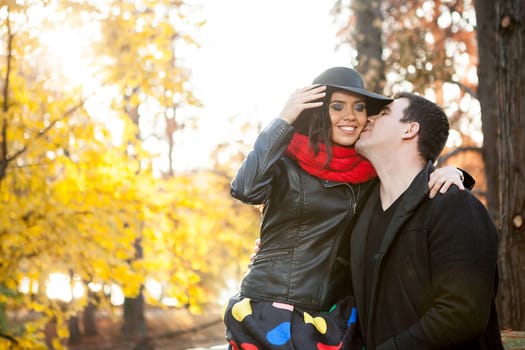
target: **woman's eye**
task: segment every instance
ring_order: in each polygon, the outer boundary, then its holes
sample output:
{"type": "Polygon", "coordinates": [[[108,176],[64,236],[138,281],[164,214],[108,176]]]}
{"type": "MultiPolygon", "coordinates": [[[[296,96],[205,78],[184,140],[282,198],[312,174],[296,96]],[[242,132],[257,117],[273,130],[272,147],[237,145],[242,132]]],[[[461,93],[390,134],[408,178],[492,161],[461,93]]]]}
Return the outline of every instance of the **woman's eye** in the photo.
{"type": "Polygon", "coordinates": [[[332,105],[331,103],[331,108],[337,111],[342,111],[344,108],[343,104],[339,103],[333,103],[332,105]]]}
{"type": "Polygon", "coordinates": [[[360,103],[356,104],[354,108],[355,108],[356,111],[360,112],[364,112],[366,109],[366,105],[363,103],[360,103]]]}

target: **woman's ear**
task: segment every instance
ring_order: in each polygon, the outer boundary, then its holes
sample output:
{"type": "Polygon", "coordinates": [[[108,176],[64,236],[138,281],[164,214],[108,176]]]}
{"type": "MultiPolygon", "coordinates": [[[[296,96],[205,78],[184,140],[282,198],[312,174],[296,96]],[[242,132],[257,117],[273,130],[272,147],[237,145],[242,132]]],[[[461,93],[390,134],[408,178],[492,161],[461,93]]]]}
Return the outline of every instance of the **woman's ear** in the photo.
{"type": "Polygon", "coordinates": [[[405,139],[409,139],[417,136],[419,132],[420,126],[418,122],[410,122],[406,124],[406,127],[403,134],[403,138],[405,139]]]}

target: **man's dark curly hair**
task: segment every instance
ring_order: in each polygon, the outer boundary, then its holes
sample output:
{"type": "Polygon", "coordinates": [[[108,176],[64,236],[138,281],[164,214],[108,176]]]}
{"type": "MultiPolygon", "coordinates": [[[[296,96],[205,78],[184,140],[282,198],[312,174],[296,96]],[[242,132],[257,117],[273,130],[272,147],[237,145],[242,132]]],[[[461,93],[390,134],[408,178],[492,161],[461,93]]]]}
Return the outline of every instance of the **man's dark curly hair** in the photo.
{"type": "Polygon", "coordinates": [[[425,98],[415,94],[404,92],[394,95],[394,99],[405,98],[409,100],[409,105],[405,108],[402,122],[417,122],[420,127],[419,131],[418,148],[419,152],[424,159],[435,162],[442,151],[448,138],[449,132],[449,124],[447,116],[441,107],[425,98]]]}

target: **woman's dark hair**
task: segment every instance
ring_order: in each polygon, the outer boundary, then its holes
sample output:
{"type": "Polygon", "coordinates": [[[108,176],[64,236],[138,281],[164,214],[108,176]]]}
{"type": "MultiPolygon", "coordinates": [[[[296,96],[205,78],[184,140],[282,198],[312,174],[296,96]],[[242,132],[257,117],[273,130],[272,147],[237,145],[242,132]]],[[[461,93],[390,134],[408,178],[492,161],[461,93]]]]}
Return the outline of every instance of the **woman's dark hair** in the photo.
{"type": "Polygon", "coordinates": [[[309,140],[309,147],[311,147],[316,156],[320,150],[320,144],[326,145],[327,159],[324,165],[326,167],[330,162],[332,158],[331,123],[330,117],[328,109],[330,100],[334,90],[327,88],[327,92],[323,100],[323,105],[318,108],[304,110],[292,125],[298,133],[308,136],[309,140]]]}

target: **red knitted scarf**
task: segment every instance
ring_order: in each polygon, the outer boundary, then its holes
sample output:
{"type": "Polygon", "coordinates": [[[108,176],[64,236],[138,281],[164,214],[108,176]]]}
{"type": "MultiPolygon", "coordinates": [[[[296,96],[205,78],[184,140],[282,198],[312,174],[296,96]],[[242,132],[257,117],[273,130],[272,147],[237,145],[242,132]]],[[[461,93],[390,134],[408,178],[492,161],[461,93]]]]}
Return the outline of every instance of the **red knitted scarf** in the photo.
{"type": "Polygon", "coordinates": [[[327,157],[326,146],[320,143],[320,151],[316,156],[309,144],[308,136],[295,132],[286,151],[286,154],[297,161],[301,168],[311,175],[327,180],[339,182],[358,183],[362,183],[370,180],[376,176],[375,170],[369,161],[357,153],[353,147],[332,146],[332,158],[329,164],[325,167],[327,157]]]}

